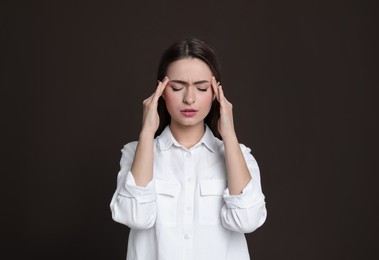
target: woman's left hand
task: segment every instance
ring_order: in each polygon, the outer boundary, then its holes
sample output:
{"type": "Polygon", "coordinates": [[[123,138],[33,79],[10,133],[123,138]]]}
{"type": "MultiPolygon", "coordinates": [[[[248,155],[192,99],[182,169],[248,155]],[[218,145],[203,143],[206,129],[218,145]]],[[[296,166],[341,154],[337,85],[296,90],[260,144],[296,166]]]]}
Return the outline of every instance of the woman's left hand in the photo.
{"type": "Polygon", "coordinates": [[[224,139],[229,136],[235,136],[235,133],[233,119],[233,110],[232,112],[233,107],[231,103],[225,98],[223,90],[221,85],[216,81],[215,77],[212,77],[211,83],[215,95],[220,104],[220,118],[218,122],[218,129],[221,136],[224,139]]]}

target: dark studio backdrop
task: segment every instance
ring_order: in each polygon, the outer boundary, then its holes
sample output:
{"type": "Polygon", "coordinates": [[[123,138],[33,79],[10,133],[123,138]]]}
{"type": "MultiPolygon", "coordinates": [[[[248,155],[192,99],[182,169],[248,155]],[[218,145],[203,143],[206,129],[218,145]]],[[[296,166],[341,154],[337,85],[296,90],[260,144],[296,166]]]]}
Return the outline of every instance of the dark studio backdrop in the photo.
{"type": "Polygon", "coordinates": [[[155,87],[157,63],[163,50],[174,41],[191,36],[199,37],[214,47],[222,65],[223,83],[227,98],[233,103],[236,129],[240,142],[250,147],[260,166],[263,190],[266,196],[268,218],[264,226],[247,236],[252,259],[266,260],[279,259],[377,259],[378,210],[377,123],[378,53],[377,2],[357,1],[267,1],[68,1],[1,1],[1,110],[2,114],[1,249],[2,259],[126,259],[128,228],[112,221],[109,205],[115,187],[122,145],[137,139],[141,124],[142,100],[152,93],[155,87]]]}

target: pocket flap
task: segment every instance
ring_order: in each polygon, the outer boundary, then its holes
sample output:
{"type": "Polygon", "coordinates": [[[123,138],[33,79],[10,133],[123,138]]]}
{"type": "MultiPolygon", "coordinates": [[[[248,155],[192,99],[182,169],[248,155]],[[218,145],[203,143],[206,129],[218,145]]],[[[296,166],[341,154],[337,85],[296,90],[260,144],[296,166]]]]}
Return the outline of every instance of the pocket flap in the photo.
{"type": "Polygon", "coordinates": [[[200,181],[200,183],[201,195],[206,196],[212,195],[217,196],[221,196],[226,188],[226,180],[220,179],[212,179],[208,180],[204,180],[200,181]]]}
{"type": "Polygon", "coordinates": [[[155,185],[156,191],[158,194],[162,194],[170,196],[175,197],[178,195],[179,188],[179,184],[174,182],[159,180],[155,180],[155,185]]]}

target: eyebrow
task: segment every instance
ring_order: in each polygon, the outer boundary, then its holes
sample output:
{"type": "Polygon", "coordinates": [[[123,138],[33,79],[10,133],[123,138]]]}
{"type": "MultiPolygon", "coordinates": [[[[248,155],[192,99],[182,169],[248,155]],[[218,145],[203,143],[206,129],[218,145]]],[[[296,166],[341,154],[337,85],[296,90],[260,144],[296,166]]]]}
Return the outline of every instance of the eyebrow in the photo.
{"type": "MultiPolygon", "coordinates": [[[[188,82],[180,80],[170,80],[170,82],[178,83],[183,85],[188,86],[189,84],[188,82]]],[[[197,81],[192,84],[197,85],[199,85],[205,83],[209,83],[209,81],[207,80],[199,80],[201,81],[197,81]]]]}

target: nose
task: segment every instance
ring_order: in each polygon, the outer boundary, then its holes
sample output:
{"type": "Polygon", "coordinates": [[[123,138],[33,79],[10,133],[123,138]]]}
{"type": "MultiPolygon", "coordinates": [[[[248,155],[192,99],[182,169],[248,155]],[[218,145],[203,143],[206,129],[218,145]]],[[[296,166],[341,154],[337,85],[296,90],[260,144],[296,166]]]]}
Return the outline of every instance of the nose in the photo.
{"type": "Polygon", "coordinates": [[[194,103],[196,99],[195,93],[192,87],[187,87],[183,97],[183,103],[188,104],[189,104],[189,105],[194,103]]]}

